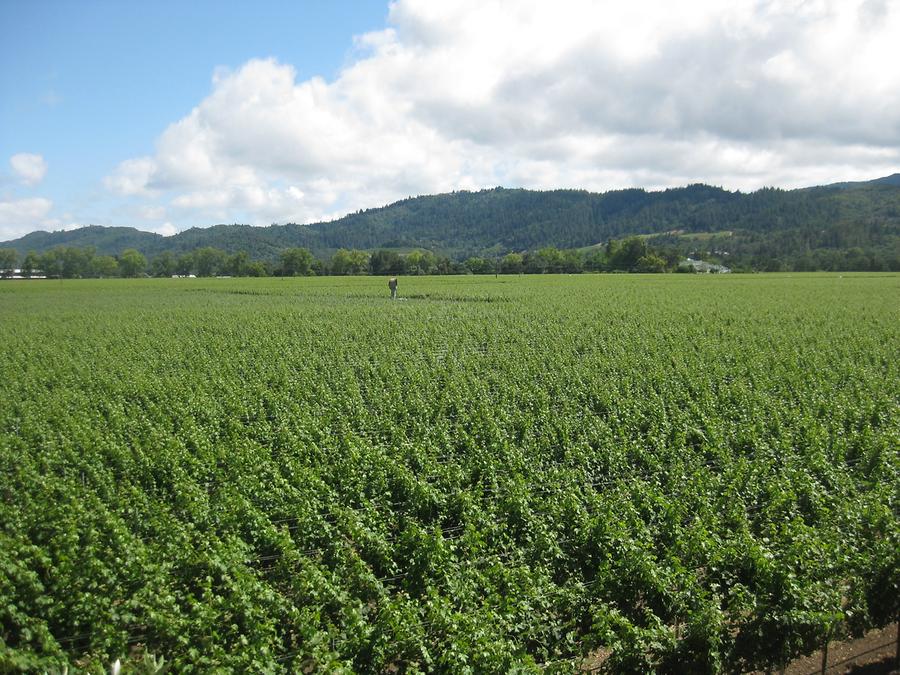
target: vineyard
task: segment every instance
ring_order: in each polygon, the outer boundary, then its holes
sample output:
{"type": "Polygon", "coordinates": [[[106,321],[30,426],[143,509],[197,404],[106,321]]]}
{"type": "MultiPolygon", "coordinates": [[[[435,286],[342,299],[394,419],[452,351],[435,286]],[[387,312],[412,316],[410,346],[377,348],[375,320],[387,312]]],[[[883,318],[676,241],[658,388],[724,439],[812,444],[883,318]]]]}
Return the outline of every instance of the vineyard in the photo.
{"type": "Polygon", "coordinates": [[[900,277],[894,275],[621,275],[400,278],[400,299],[392,302],[383,278],[165,279],[0,283],[0,671],[102,671],[121,658],[126,672],[146,668],[150,654],[164,658],[179,672],[575,672],[595,667],[612,672],[715,673],[773,669],[832,640],[898,621],[900,597],[900,277]]]}

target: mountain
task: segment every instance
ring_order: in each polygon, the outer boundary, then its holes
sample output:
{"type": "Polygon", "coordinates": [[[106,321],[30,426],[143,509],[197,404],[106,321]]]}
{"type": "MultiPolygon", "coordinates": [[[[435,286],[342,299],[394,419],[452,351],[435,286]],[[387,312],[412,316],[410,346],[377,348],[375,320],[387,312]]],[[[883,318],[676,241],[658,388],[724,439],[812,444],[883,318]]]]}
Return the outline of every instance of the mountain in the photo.
{"type": "Polygon", "coordinates": [[[35,232],[0,246],[40,252],[56,246],[94,247],[98,253],[116,255],[126,248],[136,248],[150,258],[164,251],[179,254],[210,245],[230,253],[244,250],[254,259],[275,260],[284,248],[303,246],[324,258],[339,248],[373,249],[426,249],[459,259],[474,255],[493,256],[551,246],[577,249],[632,235],[650,236],[661,245],[676,246],[688,253],[699,247],[708,255],[727,250],[728,255],[757,260],[782,257],[794,258],[819,250],[862,250],[862,254],[900,261],[900,173],[866,182],[837,184],[794,190],[767,188],[746,194],[701,184],[659,191],[632,189],[595,193],[579,190],[539,191],[497,188],[475,192],[463,191],[404,199],[387,206],[353,213],[331,222],[253,227],[245,225],[217,225],[207,228],[191,228],[169,238],[124,227],[88,227],[66,232],[35,232]]]}
{"type": "Polygon", "coordinates": [[[42,252],[57,246],[62,246],[82,248],[95,247],[99,253],[115,255],[126,249],[150,250],[159,247],[165,238],[157,234],[145,232],[129,227],[105,227],[91,225],[73,230],[52,232],[40,231],[32,232],[18,239],[1,244],[2,247],[10,247],[22,252],[31,251],[42,252]]]}
{"type": "Polygon", "coordinates": [[[845,189],[876,185],[883,185],[900,186],[900,173],[894,173],[892,175],[868,181],[855,181],[834,183],[824,187],[829,187],[845,189]]]}

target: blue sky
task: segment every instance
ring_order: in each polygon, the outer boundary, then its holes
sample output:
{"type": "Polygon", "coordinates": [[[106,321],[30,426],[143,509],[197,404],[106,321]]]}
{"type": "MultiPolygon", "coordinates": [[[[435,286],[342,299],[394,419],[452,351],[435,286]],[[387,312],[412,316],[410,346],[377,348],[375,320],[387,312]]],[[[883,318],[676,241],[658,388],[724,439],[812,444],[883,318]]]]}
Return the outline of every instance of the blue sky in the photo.
{"type": "Polygon", "coordinates": [[[746,191],[769,185],[788,187],[880,176],[900,169],[900,71],[887,65],[900,62],[900,2],[893,0],[760,1],[670,3],[665,1],[419,0],[332,2],[131,2],[0,0],[0,242],[36,229],[64,229],[88,224],[127,225],[165,233],[222,222],[308,222],[418,194],[501,185],[537,188],[573,187],[600,190],[633,186],[657,188],[702,181],[746,191]]]}
{"type": "MultiPolygon", "coordinates": [[[[16,192],[23,196],[47,194],[74,213],[95,213],[98,221],[115,206],[100,181],[126,157],[152,153],[156,137],[172,122],[190,111],[209,92],[216,67],[237,67],[254,57],[272,57],[293,65],[303,79],[317,75],[333,78],[354,52],[352,36],[383,27],[387,14],[387,4],[375,0],[249,3],[211,2],[205,0],[136,2],[81,0],[1,0],[0,15],[0,158],[24,152],[41,154],[49,168],[40,186],[24,186],[16,192]],[[106,207],[91,209],[99,201],[106,207]]],[[[6,165],[6,186],[11,179],[6,165]]]]}

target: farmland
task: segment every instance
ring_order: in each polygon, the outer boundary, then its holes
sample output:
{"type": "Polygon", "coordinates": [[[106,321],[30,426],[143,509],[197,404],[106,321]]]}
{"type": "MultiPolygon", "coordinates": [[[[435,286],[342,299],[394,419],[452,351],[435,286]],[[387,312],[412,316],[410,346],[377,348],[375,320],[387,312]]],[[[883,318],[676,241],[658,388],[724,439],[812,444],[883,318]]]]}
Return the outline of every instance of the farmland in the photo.
{"type": "Polygon", "coordinates": [[[215,669],[294,671],[571,671],[593,662],[617,672],[713,672],[764,669],[820,648],[824,641],[895,621],[899,610],[900,278],[896,275],[790,275],[621,275],[400,278],[400,301],[391,302],[382,278],[164,279],[3,283],[0,295],[0,670],[75,667],[98,670],[117,658],[163,655],[182,673],[215,669]]]}

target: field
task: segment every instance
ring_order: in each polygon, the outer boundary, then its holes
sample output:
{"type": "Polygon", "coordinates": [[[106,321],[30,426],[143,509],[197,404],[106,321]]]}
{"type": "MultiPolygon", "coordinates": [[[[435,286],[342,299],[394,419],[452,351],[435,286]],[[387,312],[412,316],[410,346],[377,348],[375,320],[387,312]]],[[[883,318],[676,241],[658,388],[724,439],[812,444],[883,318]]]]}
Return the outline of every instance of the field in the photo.
{"type": "Polygon", "coordinates": [[[834,639],[896,621],[900,607],[900,276],[796,275],[651,275],[400,278],[400,300],[392,302],[381,278],[215,279],[0,282],[0,671],[73,668],[99,671],[118,658],[147,672],[152,653],[180,671],[568,672],[596,664],[615,672],[732,672],[774,667],[834,639]]]}

